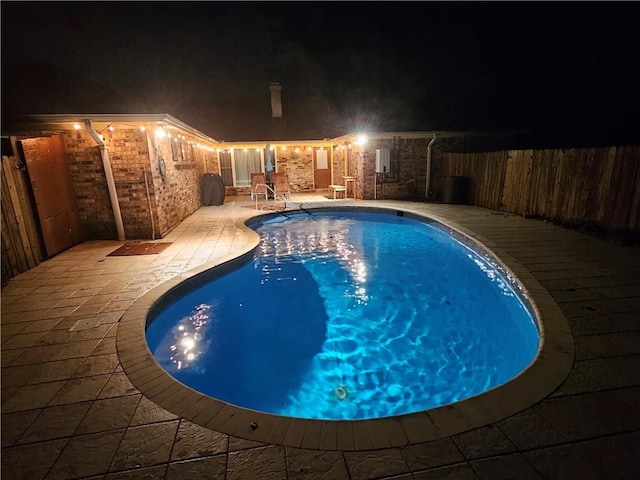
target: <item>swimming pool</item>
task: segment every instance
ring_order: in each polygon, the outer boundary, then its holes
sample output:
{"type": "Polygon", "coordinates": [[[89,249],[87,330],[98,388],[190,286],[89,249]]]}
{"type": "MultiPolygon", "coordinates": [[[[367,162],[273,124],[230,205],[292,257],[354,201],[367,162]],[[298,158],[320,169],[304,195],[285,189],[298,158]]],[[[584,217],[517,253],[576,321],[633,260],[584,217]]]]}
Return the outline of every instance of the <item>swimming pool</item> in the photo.
{"type": "Polygon", "coordinates": [[[262,236],[256,257],[174,301],[147,322],[147,341],[158,362],[179,381],[205,394],[240,407],[294,417],[333,420],[379,418],[421,411],[467,399],[511,380],[534,360],[540,343],[537,324],[516,284],[488,252],[476,253],[461,236],[452,235],[442,225],[404,216],[362,211],[302,213],[263,217],[248,224],[262,236]]]}

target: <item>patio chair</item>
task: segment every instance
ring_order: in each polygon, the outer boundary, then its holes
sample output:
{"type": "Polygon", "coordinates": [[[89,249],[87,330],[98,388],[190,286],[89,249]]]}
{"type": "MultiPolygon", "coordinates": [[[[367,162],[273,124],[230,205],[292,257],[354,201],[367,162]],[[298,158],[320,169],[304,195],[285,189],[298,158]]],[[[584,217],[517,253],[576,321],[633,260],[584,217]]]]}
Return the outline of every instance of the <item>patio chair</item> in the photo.
{"type": "Polygon", "coordinates": [[[280,196],[290,200],[290,192],[288,175],[285,173],[280,173],[272,172],[271,177],[274,187],[274,191],[276,192],[276,196],[280,196]]]}
{"type": "Polygon", "coordinates": [[[254,200],[263,195],[266,201],[268,198],[266,184],[266,178],[264,173],[258,172],[259,173],[253,172],[251,174],[251,200],[254,200]]]}

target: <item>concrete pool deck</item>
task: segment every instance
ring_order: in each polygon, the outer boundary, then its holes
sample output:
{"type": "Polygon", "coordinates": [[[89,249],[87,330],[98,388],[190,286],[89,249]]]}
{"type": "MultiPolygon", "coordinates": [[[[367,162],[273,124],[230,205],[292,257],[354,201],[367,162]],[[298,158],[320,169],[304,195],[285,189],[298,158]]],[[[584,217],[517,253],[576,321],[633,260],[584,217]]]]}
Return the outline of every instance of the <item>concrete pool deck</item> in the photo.
{"type": "MultiPolygon", "coordinates": [[[[160,241],[173,243],[158,255],[106,257],[123,243],[117,241],[85,242],[10,280],[2,292],[2,478],[176,479],[180,478],[297,479],[577,478],[633,478],[640,473],[640,248],[617,245],[542,222],[477,207],[388,201],[336,201],[301,194],[292,201],[400,208],[442,219],[475,236],[502,258],[526,269],[516,275],[530,275],[553,299],[571,329],[570,342],[575,344],[575,358],[560,386],[525,409],[477,428],[458,426],[447,436],[448,420],[441,424],[437,436],[420,438],[425,429],[407,427],[401,431],[414,440],[401,446],[354,448],[321,448],[323,431],[307,430],[298,447],[247,439],[248,435],[207,429],[177,413],[162,408],[136,388],[123,369],[116,347],[120,319],[133,304],[168,282],[190,277],[195,268],[230,258],[251,247],[252,235],[238,224],[256,213],[248,200],[227,199],[223,206],[201,208],[160,241]]],[[[493,402],[509,404],[510,399],[494,398],[493,402]]]]}

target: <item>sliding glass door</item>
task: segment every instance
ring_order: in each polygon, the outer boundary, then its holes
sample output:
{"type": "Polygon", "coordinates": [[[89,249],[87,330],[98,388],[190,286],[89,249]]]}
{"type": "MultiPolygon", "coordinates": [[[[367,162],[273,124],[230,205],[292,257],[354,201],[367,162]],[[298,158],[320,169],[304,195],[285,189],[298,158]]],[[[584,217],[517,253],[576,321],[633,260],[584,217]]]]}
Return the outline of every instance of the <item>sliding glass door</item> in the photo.
{"type": "Polygon", "coordinates": [[[251,172],[263,172],[262,166],[261,151],[254,149],[233,149],[234,161],[234,165],[236,186],[251,186],[251,172]]]}

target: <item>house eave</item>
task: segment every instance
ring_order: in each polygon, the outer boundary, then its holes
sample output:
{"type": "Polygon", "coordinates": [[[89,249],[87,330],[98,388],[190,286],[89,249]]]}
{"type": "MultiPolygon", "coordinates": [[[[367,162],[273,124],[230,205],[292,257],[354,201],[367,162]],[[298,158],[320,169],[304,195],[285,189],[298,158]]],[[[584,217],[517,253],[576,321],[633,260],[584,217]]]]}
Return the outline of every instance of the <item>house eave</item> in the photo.
{"type": "MultiPolygon", "coordinates": [[[[259,148],[264,147],[268,144],[275,146],[298,146],[303,145],[307,146],[328,147],[349,143],[354,143],[357,139],[360,133],[350,133],[338,137],[319,139],[281,140],[240,141],[226,142],[222,140],[217,148],[259,148]]],[[[458,137],[469,132],[465,132],[416,131],[412,132],[380,132],[367,134],[368,139],[373,140],[378,140],[391,139],[395,137],[400,137],[406,139],[413,139],[422,138],[431,139],[435,135],[442,137],[458,137]]]]}
{"type": "Polygon", "coordinates": [[[34,114],[28,116],[24,126],[21,130],[32,131],[36,129],[42,132],[47,131],[65,131],[72,130],[74,124],[83,124],[85,120],[90,120],[95,124],[97,129],[101,130],[108,127],[108,125],[126,125],[138,127],[144,125],[147,129],[151,126],[173,127],[188,133],[201,140],[211,144],[218,145],[220,142],[189,125],[168,114],[34,114]]]}

